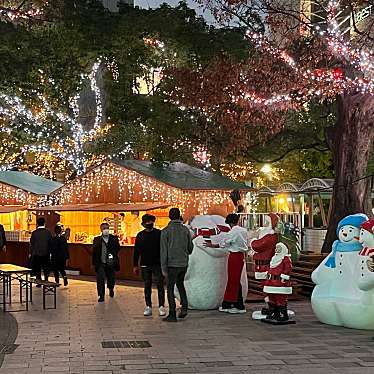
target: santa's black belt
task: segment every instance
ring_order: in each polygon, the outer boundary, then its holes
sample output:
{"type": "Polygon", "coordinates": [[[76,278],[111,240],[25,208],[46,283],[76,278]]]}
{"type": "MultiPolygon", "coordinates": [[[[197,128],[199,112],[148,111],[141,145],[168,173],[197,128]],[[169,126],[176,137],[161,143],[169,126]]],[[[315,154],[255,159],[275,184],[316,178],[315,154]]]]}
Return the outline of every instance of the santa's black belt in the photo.
{"type": "Polygon", "coordinates": [[[274,275],[268,274],[268,279],[271,280],[282,280],[282,278],[280,276],[276,275],[274,275]]]}
{"type": "Polygon", "coordinates": [[[270,263],[270,261],[268,260],[255,260],[255,264],[258,265],[269,265],[270,263]]]}

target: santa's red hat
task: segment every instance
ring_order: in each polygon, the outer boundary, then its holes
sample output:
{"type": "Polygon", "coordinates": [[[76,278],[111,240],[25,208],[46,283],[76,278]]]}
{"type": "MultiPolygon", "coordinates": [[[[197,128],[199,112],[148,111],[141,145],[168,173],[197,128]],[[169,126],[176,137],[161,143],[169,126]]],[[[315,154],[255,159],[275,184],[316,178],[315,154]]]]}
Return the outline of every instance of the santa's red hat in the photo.
{"type": "Polygon", "coordinates": [[[272,229],[276,229],[275,228],[278,223],[279,219],[278,215],[277,215],[274,213],[269,213],[268,216],[270,217],[271,221],[272,229]]]}
{"type": "Polygon", "coordinates": [[[370,233],[374,233],[374,218],[371,218],[360,225],[361,228],[366,230],[370,232],[370,233]]]}

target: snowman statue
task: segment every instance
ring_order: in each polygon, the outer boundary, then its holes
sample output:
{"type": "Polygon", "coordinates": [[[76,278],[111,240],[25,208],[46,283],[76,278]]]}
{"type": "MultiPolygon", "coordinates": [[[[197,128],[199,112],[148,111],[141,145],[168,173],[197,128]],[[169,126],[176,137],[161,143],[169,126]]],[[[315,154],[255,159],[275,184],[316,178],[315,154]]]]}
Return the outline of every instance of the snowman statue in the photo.
{"type": "Polygon", "coordinates": [[[312,280],[316,285],[313,291],[311,300],[313,311],[320,322],[333,325],[359,329],[368,329],[374,328],[374,318],[373,309],[374,293],[363,303],[363,296],[364,292],[360,288],[359,271],[363,271],[362,261],[368,259],[363,259],[360,253],[362,246],[360,242],[360,226],[369,218],[364,214],[354,214],[346,217],[339,222],[337,229],[338,240],[333,243],[332,251],[317,268],[312,274],[312,280]],[[373,317],[366,316],[365,311],[369,308],[373,317]]]}
{"type": "Polygon", "coordinates": [[[374,289],[374,217],[365,222],[361,225],[360,234],[360,242],[363,247],[359,254],[359,270],[358,268],[359,279],[358,283],[361,290],[366,291],[370,291],[374,289]]]}
{"type": "MultiPolygon", "coordinates": [[[[209,240],[214,244],[219,244],[224,237],[226,232],[230,230],[229,226],[225,224],[225,219],[221,216],[198,215],[194,217],[190,223],[190,227],[194,237],[193,241],[194,247],[193,251],[189,258],[189,264],[184,283],[189,303],[189,309],[205,310],[218,309],[222,302],[227,281],[227,253],[221,249],[207,248],[204,245],[205,241],[209,240]]],[[[243,294],[247,295],[248,287],[245,265],[242,274],[242,280],[243,294]]],[[[179,300],[177,288],[175,294],[179,300]]]]}

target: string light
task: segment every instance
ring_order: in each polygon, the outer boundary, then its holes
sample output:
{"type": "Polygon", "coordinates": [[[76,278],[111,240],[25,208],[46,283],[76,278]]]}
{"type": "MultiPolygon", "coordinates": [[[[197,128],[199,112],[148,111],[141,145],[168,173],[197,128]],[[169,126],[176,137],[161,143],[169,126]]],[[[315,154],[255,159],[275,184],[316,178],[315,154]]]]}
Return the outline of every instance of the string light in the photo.
{"type": "Polygon", "coordinates": [[[260,96],[254,92],[244,92],[237,96],[232,96],[233,102],[237,103],[246,102],[253,106],[262,107],[268,107],[280,109],[293,104],[300,105],[314,98],[327,97],[332,97],[341,92],[346,91],[354,91],[364,93],[374,94],[374,82],[373,78],[374,66],[374,55],[372,51],[363,49],[361,50],[352,48],[349,43],[343,40],[339,27],[337,12],[341,5],[341,1],[333,0],[328,2],[326,19],[327,27],[327,31],[322,31],[319,25],[314,25],[314,34],[324,40],[332,53],[338,56],[341,60],[343,65],[349,64],[360,71],[361,75],[357,77],[351,78],[344,75],[344,68],[338,67],[331,69],[309,69],[298,66],[294,59],[285,51],[271,45],[264,35],[248,31],[245,36],[252,41],[258,49],[285,63],[291,69],[297,80],[300,83],[299,88],[292,93],[286,93],[274,94],[268,98],[260,96]]]}
{"type": "Polygon", "coordinates": [[[230,191],[212,190],[183,190],[170,186],[159,181],[131,170],[124,168],[109,162],[96,167],[82,176],[66,184],[60,189],[48,196],[39,198],[38,203],[39,206],[78,204],[97,202],[107,203],[109,195],[111,201],[124,203],[153,201],[152,202],[162,201],[164,203],[180,207],[183,212],[189,209],[195,209],[201,214],[207,214],[211,206],[227,204],[230,198],[230,191]]]}
{"type": "MultiPolygon", "coordinates": [[[[80,83],[77,91],[79,92],[85,81],[89,79],[91,90],[95,93],[96,113],[93,128],[89,130],[84,130],[83,126],[79,121],[79,104],[80,93],[69,99],[69,103],[73,113],[73,117],[59,111],[53,110],[46,97],[34,90],[32,92],[40,103],[40,107],[36,107],[32,109],[27,108],[22,99],[16,95],[11,96],[0,92],[0,116],[8,119],[10,126],[1,126],[0,131],[9,135],[14,131],[23,131],[27,137],[30,144],[26,144],[21,148],[21,152],[49,153],[53,156],[68,162],[77,172],[79,176],[84,173],[86,169],[87,158],[84,148],[85,144],[108,132],[112,125],[108,124],[103,125],[103,103],[101,90],[97,82],[97,78],[99,70],[103,63],[103,59],[99,58],[93,65],[89,74],[82,74],[80,83]]],[[[44,72],[40,69],[41,79],[41,83],[48,82],[56,89],[54,79],[44,77],[44,72]]],[[[116,64],[112,60],[111,67],[113,76],[116,77],[116,72],[115,68],[116,64]]]]}

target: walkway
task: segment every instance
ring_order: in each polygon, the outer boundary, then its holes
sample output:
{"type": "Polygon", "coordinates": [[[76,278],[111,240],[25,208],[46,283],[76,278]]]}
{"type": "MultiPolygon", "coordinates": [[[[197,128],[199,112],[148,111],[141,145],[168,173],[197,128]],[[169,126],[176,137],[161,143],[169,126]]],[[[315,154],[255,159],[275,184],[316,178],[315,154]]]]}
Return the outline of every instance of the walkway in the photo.
{"type": "Polygon", "coordinates": [[[59,305],[57,310],[41,311],[41,307],[30,312],[14,313],[19,326],[17,341],[18,347],[13,354],[6,354],[0,374],[68,373],[103,374],[230,373],[291,373],[295,374],[324,373],[374,373],[374,347],[373,332],[357,331],[327,326],[318,323],[313,316],[309,305],[305,303],[293,305],[297,313],[298,324],[294,325],[273,327],[251,320],[249,315],[228,315],[215,312],[192,312],[186,320],[175,324],[166,324],[156,315],[151,318],[143,318],[143,293],[141,288],[118,286],[116,297],[103,304],[96,304],[95,283],[72,280],[69,289],[59,289],[59,305]],[[149,342],[152,347],[140,348],[133,341],[149,342]],[[119,341],[131,341],[125,349],[124,344],[119,341]]]}

